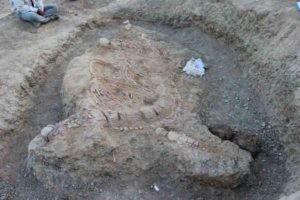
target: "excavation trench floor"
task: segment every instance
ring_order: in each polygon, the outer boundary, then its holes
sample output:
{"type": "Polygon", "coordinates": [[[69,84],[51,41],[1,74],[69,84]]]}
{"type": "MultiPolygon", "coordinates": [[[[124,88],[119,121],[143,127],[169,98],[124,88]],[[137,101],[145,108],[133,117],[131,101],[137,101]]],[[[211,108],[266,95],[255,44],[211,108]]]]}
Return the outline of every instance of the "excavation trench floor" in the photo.
{"type": "MultiPolygon", "coordinates": [[[[213,124],[220,123],[230,125],[247,133],[258,135],[263,142],[263,151],[254,162],[254,169],[256,176],[235,190],[205,187],[187,180],[179,180],[161,176],[159,179],[155,176],[138,177],[138,181],[122,185],[115,183],[108,186],[101,186],[101,192],[94,195],[95,199],[102,197],[100,199],[218,199],[231,200],[235,199],[274,200],[281,192],[288,175],[284,165],[286,157],[275,130],[269,124],[267,113],[259,97],[241,70],[243,66],[237,54],[226,46],[196,28],[177,29],[157,24],[147,24],[140,22],[135,22],[136,28],[141,29],[156,40],[166,41],[173,48],[187,48],[199,54],[208,66],[205,76],[201,78],[193,78],[180,73],[182,69],[178,68],[178,76],[184,76],[184,87],[178,89],[185,95],[188,102],[192,92],[199,96],[200,102],[194,110],[206,124],[213,124]],[[154,192],[149,188],[155,182],[160,188],[160,192],[154,192]]],[[[119,31],[121,26],[114,24],[100,29],[88,31],[83,37],[84,43],[74,48],[70,56],[65,61],[50,72],[45,80],[34,93],[33,106],[26,112],[24,128],[10,140],[9,151],[5,172],[8,180],[0,182],[0,192],[5,200],[5,194],[8,198],[17,199],[64,199],[50,192],[30,174],[26,170],[27,147],[29,143],[45,125],[56,123],[64,118],[60,92],[62,81],[67,64],[75,57],[81,55],[88,49],[96,45],[100,37],[113,38],[114,34],[119,31]]]]}

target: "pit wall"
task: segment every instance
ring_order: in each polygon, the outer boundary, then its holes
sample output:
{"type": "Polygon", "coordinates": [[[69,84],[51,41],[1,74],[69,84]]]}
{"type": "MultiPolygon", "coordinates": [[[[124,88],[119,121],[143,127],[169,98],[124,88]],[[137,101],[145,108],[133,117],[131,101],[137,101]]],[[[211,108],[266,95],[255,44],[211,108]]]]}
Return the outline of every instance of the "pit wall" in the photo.
{"type": "Polygon", "coordinates": [[[292,193],[300,189],[300,144],[300,135],[298,130],[300,123],[299,119],[300,115],[300,79],[299,52],[300,41],[299,34],[300,28],[298,12],[293,4],[287,4],[276,6],[275,2],[270,1],[258,2],[255,4],[244,4],[240,1],[229,0],[225,2],[221,0],[207,1],[209,0],[157,0],[153,1],[137,0],[122,0],[113,3],[101,11],[108,12],[113,11],[115,18],[138,20],[163,23],[177,27],[194,26],[200,27],[203,31],[208,32],[229,45],[233,48],[241,55],[242,61],[241,69],[246,76],[252,80],[253,86],[261,95],[269,112],[270,122],[281,134],[281,138],[285,145],[288,157],[288,167],[292,175],[289,183],[286,187],[286,193],[292,193]]]}
{"type": "MultiPolygon", "coordinates": [[[[23,119],[23,115],[26,109],[32,105],[33,91],[44,79],[48,72],[52,70],[66,60],[74,49],[74,48],[82,43],[82,38],[85,33],[93,28],[104,24],[105,19],[100,19],[91,17],[84,21],[76,25],[68,32],[63,34],[63,37],[57,39],[57,41],[50,47],[46,50],[41,50],[34,61],[31,66],[26,66],[27,63],[22,66],[27,70],[25,72],[14,74],[15,79],[13,80],[15,85],[8,85],[11,86],[4,89],[8,92],[2,92],[0,86],[0,108],[3,110],[0,114],[0,139],[15,133],[18,133],[20,128],[22,128],[23,119]]],[[[6,19],[7,21],[13,19],[6,19]]],[[[0,85],[1,87],[1,80],[0,85]]]]}

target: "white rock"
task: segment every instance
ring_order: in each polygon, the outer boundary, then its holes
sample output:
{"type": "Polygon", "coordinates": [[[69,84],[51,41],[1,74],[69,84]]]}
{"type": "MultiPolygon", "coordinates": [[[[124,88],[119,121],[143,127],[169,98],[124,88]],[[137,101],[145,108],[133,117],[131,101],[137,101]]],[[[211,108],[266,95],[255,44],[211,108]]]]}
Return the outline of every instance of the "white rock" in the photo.
{"type": "Polygon", "coordinates": [[[205,73],[205,69],[206,67],[202,60],[200,58],[196,59],[193,58],[189,60],[185,66],[183,70],[186,74],[191,75],[197,77],[195,76],[200,76],[200,77],[204,75],[205,73]]]}
{"type": "Polygon", "coordinates": [[[41,133],[42,137],[46,140],[49,140],[48,137],[50,133],[54,130],[54,128],[50,126],[48,126],[44,127],[41,131],[41,133]]]}
{"type": "Polygon", "coordinates": [[[128,30],[129,30],[133,27],[132,26],[131,24],[127,24],[126,26],[125,24],[125,29],[128,30]]]}
{"type": "Polygon", "coordinates": [[[129,24],[131,23],[129,22],[131,21],[127,20],[122,23],[126,25],[129,24]]]}
{"type": "Polygon", "coordinates": [[[111,41],[109,39],[105,38],[100,38],[99,43],[101,46],[105,46],[106,47],[111,45],[111,41]]]}
{"type": "Polygon", "coordinates": [[[177,141],[180,136],[177,132],[171,131],[168,133],[168,139],[172,141],[177,141]]]}
{"type": "Polygon", "coordinates": [[[163,128],[157,128],[155,131],[155,132],[157,135],[161,135],[166,136],[168,133],[168,131],[163,128]]]}

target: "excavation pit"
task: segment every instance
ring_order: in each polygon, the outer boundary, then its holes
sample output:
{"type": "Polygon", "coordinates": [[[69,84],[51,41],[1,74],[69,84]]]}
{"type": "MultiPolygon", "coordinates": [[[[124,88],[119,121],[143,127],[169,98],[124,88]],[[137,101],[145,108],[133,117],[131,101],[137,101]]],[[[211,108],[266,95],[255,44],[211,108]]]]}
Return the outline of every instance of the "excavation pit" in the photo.
{"type": "MultiPolygon", "coordinates": [[[[223,123],[231,126],[245,134],[256,135],[265,144],[262,133],[266,134],[275,131],[261,126],[262,122],[268,124],[268,119],[261,107],[256,106],[261,100],[247,79],[243,77],[239,67],[241,62],[235,52],[197,28],[189,27],[176,32],[170,27],[133,21],[129,30],[122,22],[112,21],[114,27],[106,41],[110,41],[108,45],[102,45],[100,38],[104,37],[100,29],[95,30],[99,36],[94,45],[67,63],[61,91],[65,120],[59,123],[60,129],[59,134],[46,141],[39,135],[29,145],[28,166],[39,180],[62,195],[76,197],[79,191],[84,196],[89,198],[110,196],[112,192],[119,198],[139,197],[144,198],[158,198],[147,189],[152,181],[161,186],[160,195],[167,198],[176,193],[183,199],[190,199],[199,194],[208,198],[220,198],[214,192],[220,191],[228,199],[237,196],[249,195],[249,198],[256,198],[262,187],[257,185],[262,182],[270,189],[270,184],[274,183],[273,173],[285,171],[285,158],[282,147],[275,152],[264,149],[254,161],[251,154],[234,143],[215,136],[208,130],[206,124],[223,123]],[[195,78],[184,74],[181,69],[190,57],[201,57],[209,67],[205,76],[195,78]],[[272,172],[267,171],[261,172],[265,166],[276,166],[272,172]],[[248,185],[257,188],[256,194],[248,189],[248,185]],[[189,193],[186,187],[191,184],[193,192],[189,193]],[[129,190],[136,191],[122,197],[129,190]],[[139,190],[144,190],[143,195],[135,192],[139,190]],[[248,104],[248,110],[242,105],[248,104]],[[108,192],[99,194],[99,190],[108,192]],[[278,157],[276,153],[283,155],[278,157]],[[203,192],[204,188],[209,191],[203,192]],[[89,183],[93,184],[91,189],[89,183]]],[[[273,196],[280,194],[281,184],[273,184],[273,196]]],[[[272,139],[279,143],[278,138],[274,137],[272,139]]],[[[280,176],[281,181],[285,179],[280,176]]]]}
{"type": "Polygon", "coordinates": [[[59,4],[62,20],[34,30],[10,15],[0,14],[1,48],[0,113],[1,154],[0,171],[0,197],[16,199],[195,199],[237,200],[242,199],[286,200],[284,196],[297,199],[299,185],[299,90],[298,11],[287,0],[278,4],[273,1],[202,1],[186,0],[146,1],[142,0],[85,2],[81,0],[72,2],[66,1],[59,4]],[[201,58],[208,67],[203,77],[193,77],[183,74],[182,68],[190,58],[201,58]],[[39,132],[50,123],[59,130],[42,137],[39,132]]]}

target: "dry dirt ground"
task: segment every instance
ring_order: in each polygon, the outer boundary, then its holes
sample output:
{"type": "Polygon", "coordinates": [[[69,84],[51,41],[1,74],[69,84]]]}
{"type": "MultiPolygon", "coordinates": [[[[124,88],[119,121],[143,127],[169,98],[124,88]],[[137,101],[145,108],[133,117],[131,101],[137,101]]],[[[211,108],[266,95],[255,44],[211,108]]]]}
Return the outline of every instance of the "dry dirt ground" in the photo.
{"type": "MultiPolygon", "coordinates": [[[[12,15],[8,15],[7,2],[1,0],[0,13],[0,103],[0,152],[0,199],[173,199],[278,199],[285,195],[289,195],[299,190],[299,105],[299,42],[298,35],[300,18],[294,1],[198,1],[158,1],[129,1],[51,1],[59,5],[61,19],[36,29],[29,24],[21,22],[12,15]],[[163,127],[169,131],[189,130],[188,136],[201,139],[202,130],[198,133],[191,131],[188,123],[189,119],[196,117],[200,124],[206,125],[218,123],[230,125],[244,134],[256,135],[262,143],[262,152],[252,162],[252,175],[242,185],[233,189],[205,186],[201,182],[190,179],[182,173],[171,173],[154,167],[146,170],[133,179],[122,179],[123,172],[110,175],[104,174],[101,181],[88,177],[83,177],[78,171],[89,169],[88,163],[98,164],[98,158],[85,153],[84,145],[88,146],[89,138],[77,145],[59,149],[64,139],[77,138],[72,136],[59,136],[40,150],[38,147],[28,160],[27,150],[29,144],[46,124],[54,124],[64,120],[75,112],[79,113],[91,105],[83,101],[88,97],[74,91],[68,96],[64,90],[68,84],[71,91],[76,82],[64,83],[76,57],[89,54],[99,47],[99,39],[104,37],[113,40],[128,39],[125,48],[131,48],[129,44],[138,40],[131,36],[138,32],[152,43],[164,43],[161,53],[165,63],[161,65],[161,70],[168,69],[174,83],[169,88],[175,87],[180,96],[181,107],[194,115],[177,119],[176,123],[164,123],[163,127]],[[201,57],[208,66],[205,76],[201,78],[188,77],[181,72],[182,66],[192,56],[201,57]],[[71,167],[77,166],[78,183],[67,182],[57,183],[63,176],[59,172],[74,175],[71,167]],[[127,38],[123,22],[129,19],[133,25],[127,38]],[[32,162],[37,156],[48,158],[49,162],[32,162]],[[72,157],[78,148],[82,148],[82,158],[72,157]],[[171,57],[177,65],[170,68],[165,68],[171,57]],[[156,193],[150,186],[155,183],[161,189],[156,193]],[[86,162],[84,156],[95,160],[86,162]],[[65,156],[65,160],[61,160],[61,155],[65,156]]],[[[140,63],[156,63],[144,56],[140,63]]],[[[117,59],[122,55],[112,52],[110,57],[117,59]]],[[[114,77],[112,72],[108,71],[108,81],[114,77]]],[[[142,53],[147,54],[147,49],[141,49],[142,53]]],[[[167,112],[172,112],[179,109],[172,108],[167,112]]],[[[136,136],[135,141],[140,141],[141,137],[136,136]]],[[[180,172],[192,169],[186,167],[180,172]]],[[[88,62],[82,67],[89,68],[88,62]]],[[[111,105],[101,104],[102,108],[111,105]]],[[[163,139],[158,142],[169,143],[163,139]]],[[[141,104],[132,104],[138,108],[141,104]]],[[[105,82],[108,88],[112,86],[105,82]]]]}

